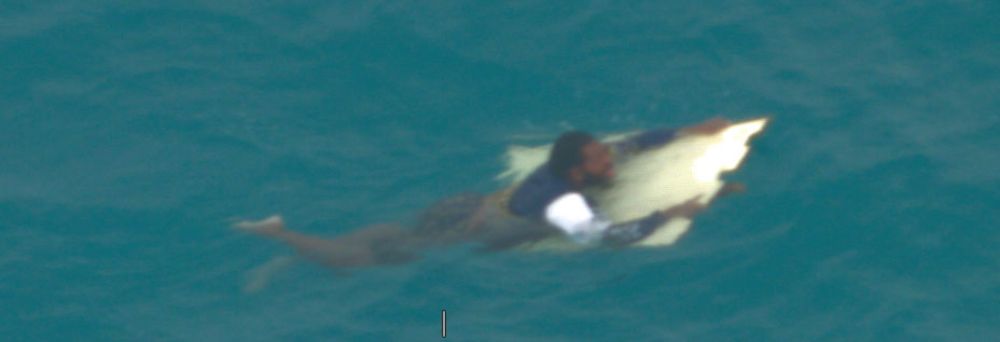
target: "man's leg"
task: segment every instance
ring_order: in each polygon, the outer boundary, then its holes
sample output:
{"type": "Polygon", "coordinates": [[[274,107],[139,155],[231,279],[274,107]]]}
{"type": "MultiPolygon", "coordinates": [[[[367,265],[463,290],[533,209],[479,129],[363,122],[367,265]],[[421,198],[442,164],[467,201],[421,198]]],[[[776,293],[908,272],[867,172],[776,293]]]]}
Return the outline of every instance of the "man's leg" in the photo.
{"type": "Polygon", "coordinates": [[[395,225],[377,225],[360,229],[349,234],[333,239],[329,239],[300,233],[288,230],[280,216],[272,216],[263,220],[238,222],[233,227],[283,242],[294,248],[297,252],[310,259],[334,267],[354,267],[401,263],[415,259],[420,245],[408,232],[395,225]]]}

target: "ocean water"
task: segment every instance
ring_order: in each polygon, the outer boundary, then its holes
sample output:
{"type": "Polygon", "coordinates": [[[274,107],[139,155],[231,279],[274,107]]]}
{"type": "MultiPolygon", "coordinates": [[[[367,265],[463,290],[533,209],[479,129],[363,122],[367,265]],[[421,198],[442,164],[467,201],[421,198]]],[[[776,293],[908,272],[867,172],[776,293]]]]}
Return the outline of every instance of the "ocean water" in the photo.
{"type": "Polygon", "coordinates": [[[4,341],[440,341],[440,309],[448,309],[448,341],[751,341],[884,340],[987,341],[1000,339],[1000,153],[1000,1],[755,1],[426,2],[422,1],[327,2],[185,1],[159,5],[124,1],[0,3],[0,335],[4,341]],[[774,119],[734,179],[748,184],[747,193],[717,202],[675,247],[649,250],[597,251],[572,254],[506,253],[472,256],[464,246],[437,251],[420,262],[339,274],[303,261],[274,272],[265,288],[247,292],[247,284],[262,264],[292,251],[276,243],[228,229],[232,221],[281,213],[295,230],[331,237],[371,223],[406,220],[437,199],[458,191],[497,191],[502,153],[507,145],[545,143],[568,127],[604,132],[689,124],[717,115],[740,120],[764,114],[774,119]]]}

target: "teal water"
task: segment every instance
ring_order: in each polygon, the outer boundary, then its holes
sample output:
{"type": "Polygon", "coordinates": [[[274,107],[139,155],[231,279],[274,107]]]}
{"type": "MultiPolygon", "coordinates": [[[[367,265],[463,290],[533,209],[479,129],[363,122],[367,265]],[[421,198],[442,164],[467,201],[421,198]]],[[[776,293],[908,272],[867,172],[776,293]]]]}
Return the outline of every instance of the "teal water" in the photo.
{"type": "Polygon", "coordinates": [[[440,309],[448,309],[448,340],[474,341],[951,340],[1000,340],[1000,231],[1000,160],[995,150],[1000,144],[1000,3],[988,1],[849,1],[816,3],[760,0],[695,2],[523,1],[510,4],[399,2],[339,4],[302,0],[279,5],[225,1],[152,5],[121,1],[0,3],[0,335],[6,341],[103,341],[440,340],[440,309]],[[442,196],[466,190],[493,191],[505,145],[544,143],[568,127],[604,132],[693,123],[715,115],[745,118],[770,113],[774,120],[734,179],[747,183],[749,192],[716,204],[676,246],[664,249],[553,255],[508,253],[469,258],[463,249],[444,250],[416,263],[339,275],[305,262],[277,272],[266,288],[250,294],[243,291],[252,270],[288,249],[226,228],[232,220],[282,213],[293,228],[330,237],[366,224],[406,219],[442,196]]]}

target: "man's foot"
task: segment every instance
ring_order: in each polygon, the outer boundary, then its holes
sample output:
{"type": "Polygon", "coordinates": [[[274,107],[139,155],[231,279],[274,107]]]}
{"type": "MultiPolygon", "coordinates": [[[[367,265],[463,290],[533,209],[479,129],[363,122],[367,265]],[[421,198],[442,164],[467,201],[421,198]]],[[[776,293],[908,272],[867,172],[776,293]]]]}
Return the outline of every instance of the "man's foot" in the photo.
{"type": "Polygon", "coordinates": [[[233,225],[234,228],[240,229],[249,232],[264,235],[274,235],[279,233],[285,229],[285,225],[280,215],[274,215],[265,219],[257,221],[242,221],[233,225]]]}

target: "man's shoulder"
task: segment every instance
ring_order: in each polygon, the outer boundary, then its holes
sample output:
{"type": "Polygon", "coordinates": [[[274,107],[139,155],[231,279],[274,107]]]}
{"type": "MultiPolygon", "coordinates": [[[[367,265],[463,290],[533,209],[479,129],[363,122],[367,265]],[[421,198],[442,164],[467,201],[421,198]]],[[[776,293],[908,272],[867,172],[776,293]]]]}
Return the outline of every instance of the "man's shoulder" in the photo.
{"type": "Polygon", "coordinates": [[[552,174],[546,163],[537,168],[523,180],[518,187],[521,188],[568,188],[568,183],[552,174]]]}
{"type": "Polygon", "coordinates": [[[547,206],[557,198],[565,194],[573,191],[567,182],[551,174],[544,163],[524,180],[515,190],[509,204],[510,209],[516,214],[527,216],[541,216],[547,206]]]}

